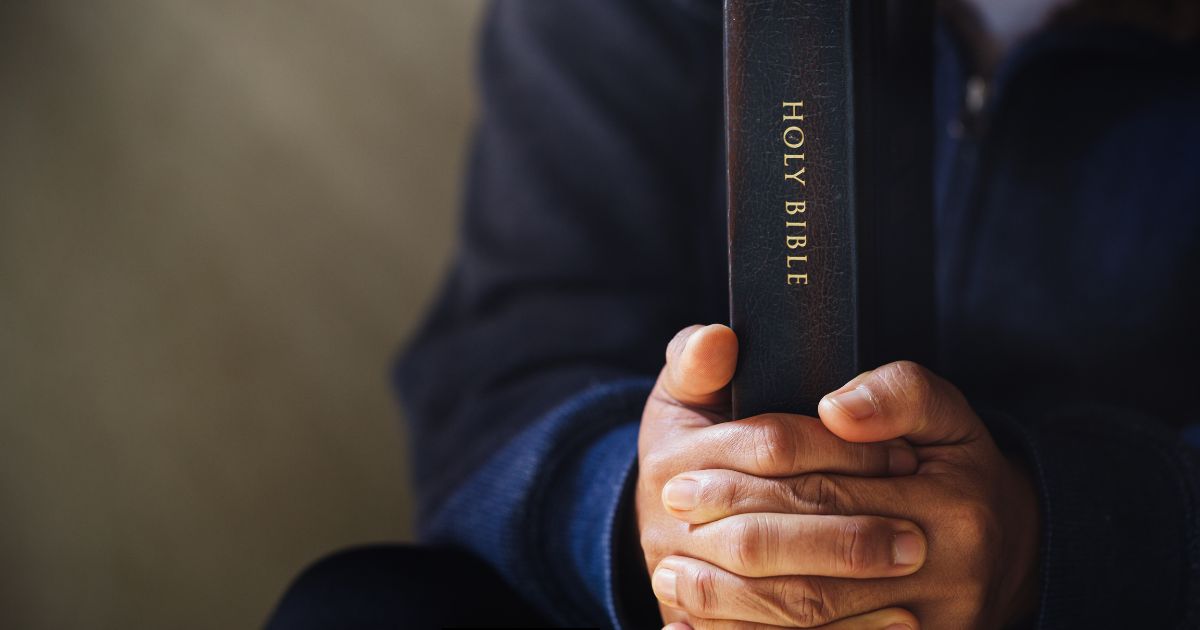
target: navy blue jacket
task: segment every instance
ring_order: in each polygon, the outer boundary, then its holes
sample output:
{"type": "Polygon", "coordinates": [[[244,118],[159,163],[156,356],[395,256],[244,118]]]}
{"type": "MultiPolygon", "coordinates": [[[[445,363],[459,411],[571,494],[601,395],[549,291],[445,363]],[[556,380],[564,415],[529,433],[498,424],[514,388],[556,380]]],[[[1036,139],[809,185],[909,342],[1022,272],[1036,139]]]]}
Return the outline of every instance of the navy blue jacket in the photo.
{"type": "MultiPolygon", "coordinates": [[[[645,567],[620,563],[621,526],[629,517],[638,418],[669,338],[686,324],[727,321],[720,19],[716,0],[500,0],[492,4],[482,33],[482,112],[469,167],[459,249],[438,301],[395,372],[412,430],[422,538],[467,547],[485,558],[547,614],[567,624],[622,626],[630,603],[618,581],[645,567]]],[[[1200,481],[1195,450],[1200,386],[1200,53],[1132,29],[1078,24],[1048,29],[1013,52],[999,69],[980,116],[965,111],[963,93],[969,69],[951,34],[940,35],[937,86],[937,283],[942,356],[934,368],[960,387],[987,417],[1002,446],[1027,461],[1041,493],[1041,627],[1200,627],[1200,481]]]]}

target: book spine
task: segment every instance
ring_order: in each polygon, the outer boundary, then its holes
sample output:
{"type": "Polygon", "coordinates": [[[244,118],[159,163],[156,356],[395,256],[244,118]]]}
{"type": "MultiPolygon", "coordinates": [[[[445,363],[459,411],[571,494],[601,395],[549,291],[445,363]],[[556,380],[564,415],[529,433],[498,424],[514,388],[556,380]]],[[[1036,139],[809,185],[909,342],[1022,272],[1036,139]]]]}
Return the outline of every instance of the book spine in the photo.
{"type": "Polygon", "coordinates": [[[861,371],[893,358],[928,359],[933,343],[931,186],[931,7],[925,0],[727,0],[725,8],[725,56],[731,325],[739,337],[739,362],[732,389],[735,419],[770,412],[814,414],[817,402],[861,371]]]}

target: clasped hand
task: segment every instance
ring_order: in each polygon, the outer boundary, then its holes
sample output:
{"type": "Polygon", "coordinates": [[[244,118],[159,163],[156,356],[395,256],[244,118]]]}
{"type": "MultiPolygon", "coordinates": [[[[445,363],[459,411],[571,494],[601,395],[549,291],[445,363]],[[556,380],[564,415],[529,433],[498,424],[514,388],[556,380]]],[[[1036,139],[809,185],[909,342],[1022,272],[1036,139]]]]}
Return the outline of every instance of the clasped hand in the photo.
{"type": "Polygon", "coordinates": [[[1034,607],[1038,504],[1026,473],[998,450],[985,427],[956,388],[914,363],[893,363],[863,374],[821,401],[818,418],[774,413],[728,422],[729,386],[736,361],[737,340],[730,328],[714,325],[683,329],[668,346],[666,364],[645,407],[640,436],[637,517],[642,548],[664,621],[690,625],[698,630],[790,627],[867,630],[1000,628],[1034,607]]]}

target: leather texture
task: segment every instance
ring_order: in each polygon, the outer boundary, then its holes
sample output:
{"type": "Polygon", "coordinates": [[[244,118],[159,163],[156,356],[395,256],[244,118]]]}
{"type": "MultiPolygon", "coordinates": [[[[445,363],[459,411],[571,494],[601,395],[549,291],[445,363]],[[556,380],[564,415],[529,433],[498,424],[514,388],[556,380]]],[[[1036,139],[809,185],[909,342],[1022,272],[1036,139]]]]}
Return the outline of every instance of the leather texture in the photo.
{"type": "Polygon", "coordinates": [[[724,6],[731,324],[739,337],[739,361],[733,389],[735,419],[770,412],[815,414],[816,402],[860,372],[903,357],[925,363],[934,355],[932,235],[932,5],[925,0],[727,0],[724,6]],[[804,211],[788,214],[787,202],[804,202],[804,211]],[[806,274],[805,284],[788,274],[806,274]],[[802,102],[802,109],[783,105],[802,102]]]}

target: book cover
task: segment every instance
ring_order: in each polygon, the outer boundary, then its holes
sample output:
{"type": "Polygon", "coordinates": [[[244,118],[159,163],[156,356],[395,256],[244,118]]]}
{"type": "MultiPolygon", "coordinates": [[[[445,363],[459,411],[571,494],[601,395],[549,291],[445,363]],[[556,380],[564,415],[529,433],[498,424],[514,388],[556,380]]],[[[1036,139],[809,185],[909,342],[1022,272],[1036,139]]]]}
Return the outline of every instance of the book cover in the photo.
{"type": "Polygon", "coordinates": [[[932,4],[926,0],[726,0],[725,11],[726,133],[727,146],[731,325],[739,337],[739,362],[732,389],[735,419],[770,412],[814,414],[818,400],[861,372],[891,360],[908,359],[928,364],[934,350],[932,207],[932,4]]]}

